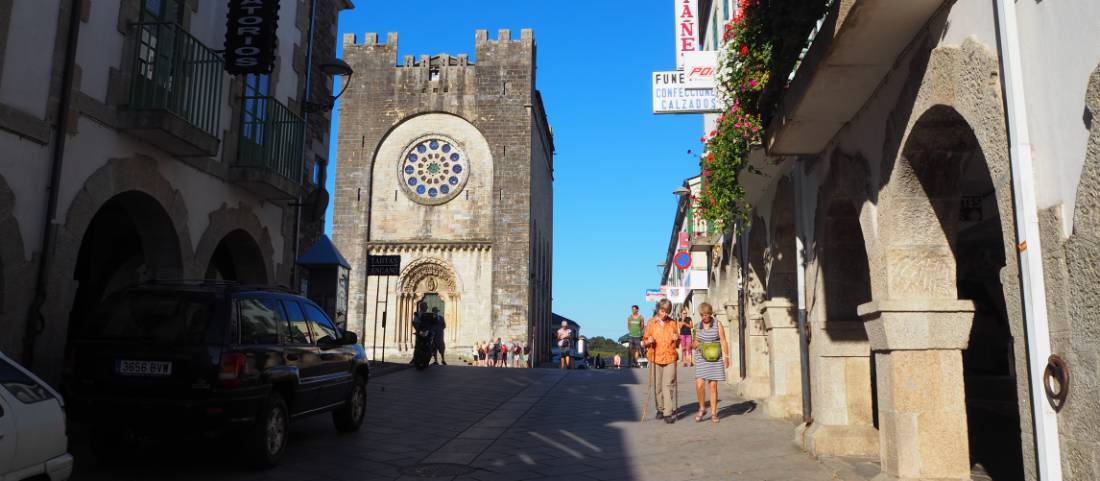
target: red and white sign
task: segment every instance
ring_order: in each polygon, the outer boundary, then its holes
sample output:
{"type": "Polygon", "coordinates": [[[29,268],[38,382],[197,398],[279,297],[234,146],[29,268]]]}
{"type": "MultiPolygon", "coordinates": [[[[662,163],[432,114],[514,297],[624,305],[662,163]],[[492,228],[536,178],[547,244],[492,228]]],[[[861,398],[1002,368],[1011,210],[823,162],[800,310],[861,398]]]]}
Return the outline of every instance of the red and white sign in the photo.
{"type": "Polygon", "coordinates": [[[683,69],[685,76],[685,82],[684,87],[688,89],[711,89],[715,87],[715,80],[717,72],[718,58],[718,51],[696,51],[694,52],[685,52],[683,56],[684,62],[683,69]]]}
{"type": "Polygon", "coordinates": [[[698,0],[674,0],[676,11],[675,17],[676,21],[677,63],[677,69],[684,69],[684,53],[689,52],[696,51],[699,41],[699,21],[698,0]]]}
{"type": "Polygon", "coordinates": [[[689,248],[689,237],[687,231],[680,231],[678,237],[678,241],[677,246],[678,250],[685,250],[689,248]]]}

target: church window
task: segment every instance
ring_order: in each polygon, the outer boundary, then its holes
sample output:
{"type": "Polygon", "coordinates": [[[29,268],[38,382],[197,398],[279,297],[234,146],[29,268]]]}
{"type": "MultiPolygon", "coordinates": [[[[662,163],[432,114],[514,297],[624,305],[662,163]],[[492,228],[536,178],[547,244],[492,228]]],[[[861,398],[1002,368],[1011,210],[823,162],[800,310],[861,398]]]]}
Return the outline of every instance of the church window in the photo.
{"type": "Polygon", "coordinates": [[[460,145],[453,140],[439,135],[428,135],[413,142],[407,147],[398,166],[398,172],[402,187],[408,196],[416,202],[429,205],[438,205],[453,199],[462,190],[469,176],[469,161],[460,145]]]}

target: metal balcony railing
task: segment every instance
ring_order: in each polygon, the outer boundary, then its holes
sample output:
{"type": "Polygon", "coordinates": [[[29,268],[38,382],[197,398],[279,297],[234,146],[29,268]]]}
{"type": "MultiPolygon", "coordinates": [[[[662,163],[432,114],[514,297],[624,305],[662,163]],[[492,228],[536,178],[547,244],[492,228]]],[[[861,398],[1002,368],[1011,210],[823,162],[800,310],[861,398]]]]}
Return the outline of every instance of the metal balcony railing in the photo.
{"type": "Polygon", "coordinates": [[[268,96],[242,96],[242,109],[240,137],[237,166],[266,168],[296,183],[301,183],[303,167],[302,148],[304,121],[283,104],[268,96]]]}
{"type": "Polygon", "coordinates": [[[169,22],[133,23],[137,35],[130,93],[130,108],[137,110],[161,110],[170,112],[211,136],[217,137],[220,127],[220,110],[223,79],[223,59],[219,54],[202,43],[177,24],[169,22]]]}

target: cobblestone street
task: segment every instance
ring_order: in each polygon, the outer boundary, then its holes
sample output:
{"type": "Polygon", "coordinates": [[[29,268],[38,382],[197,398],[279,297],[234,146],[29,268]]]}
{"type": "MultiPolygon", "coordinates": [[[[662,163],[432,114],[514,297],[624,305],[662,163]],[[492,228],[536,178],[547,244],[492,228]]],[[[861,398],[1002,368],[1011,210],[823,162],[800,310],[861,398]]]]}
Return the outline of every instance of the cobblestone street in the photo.
{"type": "MultiPolygon", "coordinates": [[[[692,385],[682,381],[679,397],[681,420],[673,426],[654,420],[651,408],[648,422],[639,422],[646,386],[646,370],[596,370],[563,372],[550,369],[518,370],[450,366],[418,372],[407,369],[373,379],[369,387],[369,413],[363,431],[339,436],[327,414],[293,424],[287,456],[276,470],[252,471],[240,461],[228,443],[176,443],[170,446],[151,446],[126,467],[101,468],[78,446],[76,480],[342,480],[441,479],[495,481],[538,479],[605,480],[819,480],[856,479],[839,464],[815,461],[792,445],[793,424],[766,418],[751,402],[736,400],[724,385],[721,391],[721,424],[695,423],[691,418],[696,408],[692,385]],[[435,477],[432,469],[453,470],[450,474],[435,477]]],[[[680,380],[691,380],[691,370],[681,368],[680,380]]]]}

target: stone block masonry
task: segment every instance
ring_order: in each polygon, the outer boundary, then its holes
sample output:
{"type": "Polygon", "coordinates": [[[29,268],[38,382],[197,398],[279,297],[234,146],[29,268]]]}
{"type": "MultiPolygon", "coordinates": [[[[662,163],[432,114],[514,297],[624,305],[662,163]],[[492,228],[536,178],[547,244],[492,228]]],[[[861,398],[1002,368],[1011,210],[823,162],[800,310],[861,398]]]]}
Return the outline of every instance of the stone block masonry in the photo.
{"type": "MultiPolygon", "coordinates": [[[[550,261],[542,259],[552,242],[552,138],[535,84],[535,43],[532,31],[524,29],[515,41],[509,30],[500,30],[494,40],[482,29],[475,34],[474,59],[465,54],[405,55],[399,64],[397,33],[389,33],[384,44],[375,33],[367,33],[361,42],[352,34],[344,36],[344,59],[357,71],[341,101],[333,230],[334,241],[353,266],[349,299],[349,325],[359,329],[366,344],[375,341],[367,328],[375,313],[374,297],[365,288],[366,253],[383,245],[391,252],[402,252],[402,275],[390,292],[418,298],[435,293],[441,284],[409,271],[411,261],[439,251],[475,245],[486,254],[451,264],[444,255],[432,257],[432,263],[452,275],[458,291],[477,294],[447,300],[447,319],[462,318],[462,326],[451,347],[466,348],[491,337],[527,341],[532,334],[547,330],[550,308],[550,261]],[[430,205],[402,188],[398,165],[413,140],[435,135],[455,140],[469,158],[467,182],[451,200],[430,205]]],[[[396,311],[409,318],[411,314],[386,305],[394,326],[410,319],[392,317],[396,311]]],[[[404,349],[391,335],[383,342],[388,349],[404,349]]],[[[537,359],[544,346],[534,346],[537,359]]]]}

